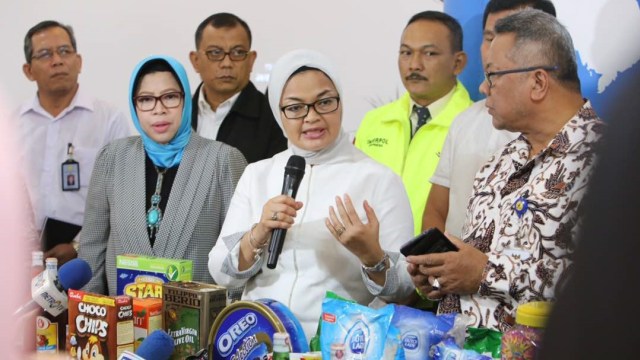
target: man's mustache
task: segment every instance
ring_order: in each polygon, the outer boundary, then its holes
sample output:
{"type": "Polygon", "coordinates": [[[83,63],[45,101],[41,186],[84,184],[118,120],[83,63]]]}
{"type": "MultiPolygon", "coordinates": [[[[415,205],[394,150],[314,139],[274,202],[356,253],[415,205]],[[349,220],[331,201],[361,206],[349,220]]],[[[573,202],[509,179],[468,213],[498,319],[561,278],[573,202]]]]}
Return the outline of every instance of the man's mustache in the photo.
{"type": "Polygon", "coordinates": [[[426,81],[427,79],[427,78],[417,73],[411,73],[410,75],[406,76],[405,80],[422,80],[426,81]]]}

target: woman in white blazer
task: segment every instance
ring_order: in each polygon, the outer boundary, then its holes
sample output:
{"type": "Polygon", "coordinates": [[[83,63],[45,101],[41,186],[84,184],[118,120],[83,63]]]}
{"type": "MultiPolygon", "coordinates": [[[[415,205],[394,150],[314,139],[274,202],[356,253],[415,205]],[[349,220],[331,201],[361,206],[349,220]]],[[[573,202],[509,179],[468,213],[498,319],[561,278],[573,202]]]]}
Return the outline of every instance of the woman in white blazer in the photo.
{"type": "Polygon", "coordinates": [[[115,141],[103,148],[97,157],[88,194],[84,223],[80,234],[79,257],[89,262],[94,276],[84,289],[92,292],[116,295],[116,256],[122,254],[134,254],[193,260],[193,280],[214,283],[207,269],[207,254],[214,245],[225,217],[236,184],[246,165],[245,159],[238,150],[218,142],[202,138],[192,131],[190,126],[191,102],[189,83],[183,66],[173,58],[164,56],[153,56],[139,62],[132,75],[130,85],[130,109],[134,124],[140,135],[115,141]]]}
{"type": "Polygon", "coordinates": [[[249,165],[239,182],[219,238],[209,257],[209,269],[216,282],[231,288],[244,288],[242,299],[272,298],[288,306],[301,323],[308,338],[315,333],[325,292],[329,290],[366,305],[377,296],[389,301],[405,299],[413,289],[403,256],[398,252],[401,245],[412,237],[413,227],[411,212],[407,196],[400,178],[389,169],[369,158],[354,147],[341,127],[342,119],[341,89],[332,64],[325,56],[309,50],[298,50],[285,55],[274,65],[269,82],[269,101],[273,112],[289,141],[288,149],[271,158],[249,165]],[[306,161],[305,173],[295,199],[281,194],[285,166],[292,155],[303,156],[306,161]],[[287,229],[284,245],[275,269],[266,268],[267,246],[273,230],[279,228],[287,229]]]}

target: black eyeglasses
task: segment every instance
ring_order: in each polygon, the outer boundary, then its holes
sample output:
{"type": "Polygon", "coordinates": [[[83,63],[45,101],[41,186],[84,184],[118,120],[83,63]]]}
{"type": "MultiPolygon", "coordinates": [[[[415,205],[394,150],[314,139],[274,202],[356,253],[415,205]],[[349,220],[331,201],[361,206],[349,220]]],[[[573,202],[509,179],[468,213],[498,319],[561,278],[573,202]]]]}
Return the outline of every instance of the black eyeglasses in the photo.
{"type": "Polygon", "coordinates": [[[156,107],[158,99],[165,108],[175,108],[180,106],[183,97],[183,93],[179,92],[169,92],[159,96],[145,95],[137,96],[133,98],[137,109],[141,111],[150,111],[156,107]]]}
{"type": "Polygon", "coordinates": [[[530,67],[514,69],[498,71],[490,72],[485,72],[485,78],[489,86],[489,88],[493,88],[493,84],[491,78],[493,76],[498,76],[508,74],[528,72],[532,71],[539,70],[553,71],[558,69],[558,66],[534,66],[530,67]]]}
{"type": "Polygon", "coordinates": [[[339,106],[340,97],[335,97],[329,97],[321,99],[309,104],[303,103],[299,103],[283,106],[280,109],[284,114],[286,118],[291,119],[301,119],[307,116],[309,112],[309,108],[313,107],[317,114],[325,114],[330,113],[336,110],[339,106]]]}
{"type": "Polygon", "coordinates": [[[54,49],[44,49],[37,52],[36,54],[32,55],[31,60],[46,61],[50,61],[53,57],[54,53],[58,53],[59,57],[65,59],[76,53],[72,46],[64,45],[54,49]]]}
{"type": "Polygon", "coordinates": [[[214,62],[223,61],[226,56],[229,56],[230,60],[235,61],[241,61],[247,58],[249,51],[241,48],[236,48],[232,49],[228,52],[226,52],[222,49],[218,48],[212,48],[214,49],[205,50],[204,52],[209,60],[214,62]]]}

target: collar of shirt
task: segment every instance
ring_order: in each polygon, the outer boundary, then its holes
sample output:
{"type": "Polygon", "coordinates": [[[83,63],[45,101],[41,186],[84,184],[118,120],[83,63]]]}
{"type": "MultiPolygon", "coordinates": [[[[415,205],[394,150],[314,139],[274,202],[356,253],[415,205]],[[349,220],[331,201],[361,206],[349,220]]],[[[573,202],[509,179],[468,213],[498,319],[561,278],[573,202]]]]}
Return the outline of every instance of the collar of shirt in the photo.
{"type": "Polygon", "coordinates": [[[38,94],[36,93],[31,102],[26,103],[19,109],[19,115],[21,116],[28,112],[33,111],[51,120],[57,120],[63,118],[68,113],[77,108],[82,108],[90,111],[94,111],[94,104],[91,97],[84,95],[79,86],[74,97],[67,108],[66,108],[55,118],[42,107],[39,100],[38,94]]]}
{"type": "Polygon", "coordinates": [[[240,92],[237,93],[219,105],[215,111],[210,106],[206,99],[204,91],[204,86],[201,86],[198,98],[198,126],[197,133],[206,138],[214,139],[217,137],[217,133],[222,122],[233,107],[239,96],[240,92]]]}
{"type": "MultiPolygon", "coordinates": [[[[457,84],[450,90],[449,93],[427,106],[430,114],[430,118],[427,122],[427,124],[433,119],[437,117],[444,109],[453,96],[453,94],[456,88],[457,84]]],[[[410,97],[409,111],[412,128],[412,133],[415,133],[417,125],[418,120],[417,115],[413,110],[414,105],[419,107],[422,106],[418,104],[410,97]]]]}
{"type": "Polygon", "coordinates": [[[528,163],[547,156],[561,157],[572,151],[572,144],[579,143],[585,140],[585,134],[588,131],[578,131],[578,129],[589,127],[594,121],[599,119],[589,100],[587,100],[574,116],[570,119],[567,122],[543,150],[530,159],[531,146],[526,137],[522,134],[507,146],[511,159],[524,167],[528,163]]]}

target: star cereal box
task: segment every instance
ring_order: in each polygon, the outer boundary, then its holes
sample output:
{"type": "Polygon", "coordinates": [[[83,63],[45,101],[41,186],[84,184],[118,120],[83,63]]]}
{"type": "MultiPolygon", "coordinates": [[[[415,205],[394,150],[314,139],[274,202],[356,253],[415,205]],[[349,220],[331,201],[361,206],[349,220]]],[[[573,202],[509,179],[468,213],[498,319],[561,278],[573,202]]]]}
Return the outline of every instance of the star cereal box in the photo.
{"type": "Polygon", "coordinates": [[[117,295],[128,295],[137,298],[162,298],[162,284],[171,281],[192,281],[192,260],[172,259],[128,254],[126,255],[118,255],[116,260],[117,274],[117,295]]]}

